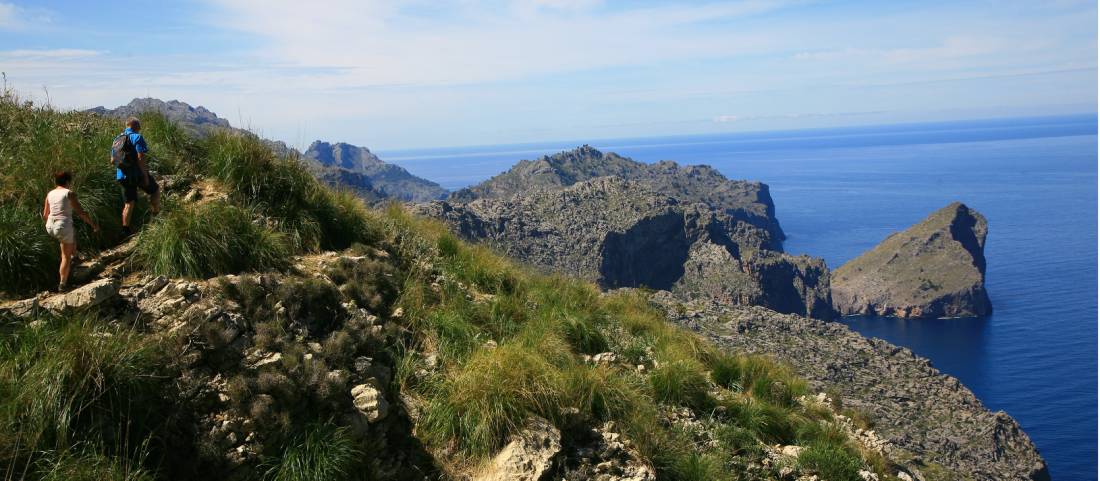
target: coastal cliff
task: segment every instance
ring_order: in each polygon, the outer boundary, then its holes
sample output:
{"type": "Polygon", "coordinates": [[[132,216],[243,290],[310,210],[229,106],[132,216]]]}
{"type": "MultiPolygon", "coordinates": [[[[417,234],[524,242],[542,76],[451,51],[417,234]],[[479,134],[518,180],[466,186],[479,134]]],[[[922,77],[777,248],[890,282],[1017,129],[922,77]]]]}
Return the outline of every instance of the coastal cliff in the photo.
{"type": "Polygon", "coordinates": [[[478,184],[452,193],[449,199],[454,202],[465,202],[485,198],[508,198],[538,188],[561,188],[590,179],[609,176],[636,182],[653,191],[687,203],[703,203],[735,220],[762,231],[759,235],[765,248],[780,251],[785,236],[775,216],[775,208],[766,184],[748,181],[730,180],[711,167],[703,165],[681,166],[671,161],[663,161],[653,164],[642,163],[613,153],[605,153],[587,145],[534,160],[522,160],[507,171],[478,184]]]}
{"type": "Polygon", "coordinates": [[[846,263],[833,272],[833,305],[842,315],[855,314],[911,318],[983,316],[992,312],[992,306],[984,286],[986,265],[984,249],[988,226],[984,216],[961,203],[955,202],[933,213],[916,225],[890,236],[873,249],[846,263]]]}
{"type": "Polygon", "coordinates": [[[417,213],[445,221],[464,239],[485,242],[506,254],[549,271],[555,271],[595,281],[603,288],[640,287],[669,290],[688,297],[705,295],[731,303],[764,305],[780,311],[828,318],[833,314],[829,304],[829,273],[822,260],[767,250],[772,239],[767,231],[738,220],[703,203],[682,202],[652,190],[647,184],[615,177],[599,177],[560,188],[534,186],[521,195],[482,198],[467,203],[437,202],[415,206],[417,213]]]}
{"type": "Polygon", "coordinates": [[[911,479],[997,481],[1021,480],[1042,481],[1050,479],[1046,466],[1033,444],[1014,419],[1003,412],[991,412],[958,380],[939,371],[926,359],[879,339],[868,339],[840,324],[778,313],[759,307],[725,305],[707,300],[684,302],[666,293],[657,293],[650,300],[666,312],[670,321],[695,331],[723,348],[771,355],[789,363],[818,390],[829,392],[837,404],[850,408],[869,419],[884,451],[902,466],[911,479]]]}

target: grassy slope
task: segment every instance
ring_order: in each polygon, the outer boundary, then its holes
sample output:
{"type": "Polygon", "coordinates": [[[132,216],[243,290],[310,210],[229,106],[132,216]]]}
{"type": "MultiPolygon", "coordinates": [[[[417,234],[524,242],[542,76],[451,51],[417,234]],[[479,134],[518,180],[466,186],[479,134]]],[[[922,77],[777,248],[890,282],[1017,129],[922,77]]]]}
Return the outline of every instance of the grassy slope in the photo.
{"type": "MultiPolygon", "coordinates": [[[[197,143],[157,117],[146,117],[146,129],[159,173],[214,182],[230,193],[227,199],[191,204],[167,196],[165,213],[144,224],[134,261],[139,269],[168,276],[202,278],[250,270],[281,270],[293,255],[365,244],[394,253],[399,281],[393,303],[403,314],[389,318],[411,332],[402,344],[389,347],[397,354],[394,385],[422,406],[415,432],[449,469],[464,470],[494,452],[531,414],[547,418],[568,433],[571,428],[613,419],[664,479],[737,479],[742,466],[760,459],[763,443],[809,445],[797,463],[805,469],[830,474],[831,481],[858,479],[857,468],[869,465],[882,472],[883,459],[862,453],[843,435],[827,408],[795,402],[806,386],[786,368],[761,357],[721,353],[694,335],[668,325],[639,291],[601,295],[592,284],[568,278],[538,275],[487,250],[461,242],[439,224],[410,216],[398,207],[372,212],[351,196],[320,187],[295,160],[275,158],[256,138],[222,135],[197,143]],[[663,421],[662,413],[674,407],[690,408],[706,429],[694,431],[663,421]],[[623,363],[592,364],[583,355],[614,351],[623,363]]],[[[160,339],[137,326],[85,316],[41,319],[40,327],[29,328],[23,320],[0,320],[0,472],[8,479],[172,479],[168,466],[188,460],[170,458],[203,452],[203,445],[166,453],[155,444],[174,425],[162,415],[182,409],[166,386],[179,369],[160,339]]],[[[119,200],[104,154],[117,125],[81,113],[61,113],[21,104],[7,95],[0,100],[0,168],[4,176],[0,200],[0,291],[23,292],[50,284],[57,248],[44,234],[35,215],[53,168],[64,167],[77,171],[75,187],[106,234],[97,238],[81,227],[79,235],[87,255],[112,245],[119,200]]],[[[253,474],[272,479],[321,479],[336,473],[354,473],[363,453],[339,426],[318,426],[315,419],[291,417],[284,446],[253,474]]],[[[344,293],[362,307],[378,307],[368,296],[344,293]]]]}

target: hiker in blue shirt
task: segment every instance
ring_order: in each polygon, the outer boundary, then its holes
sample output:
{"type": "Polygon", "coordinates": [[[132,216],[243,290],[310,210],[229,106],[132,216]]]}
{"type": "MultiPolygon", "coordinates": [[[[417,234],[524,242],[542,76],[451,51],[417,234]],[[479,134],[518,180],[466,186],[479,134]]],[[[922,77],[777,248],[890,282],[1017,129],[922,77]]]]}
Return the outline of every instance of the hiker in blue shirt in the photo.
{"type": "Polygon", "coordinates": [[[137,189],[141,189],[149,196],[152,213],[156,214],[160,209],[159,197],[160,193],[159,186],[148,170],[146,159],[148,148],[144,139],[140,132],[141,128],[140,121],[136,118],[131,117],[126,123],[127,129],[115,139],[112,148],[112,163],[116,168],[116,179],[123,188],[124,198],[124,206],[122,214],[122,224],[123,234],[127,236],[131,234],[130,221],[132,210],[137,198],[137,189]]]}

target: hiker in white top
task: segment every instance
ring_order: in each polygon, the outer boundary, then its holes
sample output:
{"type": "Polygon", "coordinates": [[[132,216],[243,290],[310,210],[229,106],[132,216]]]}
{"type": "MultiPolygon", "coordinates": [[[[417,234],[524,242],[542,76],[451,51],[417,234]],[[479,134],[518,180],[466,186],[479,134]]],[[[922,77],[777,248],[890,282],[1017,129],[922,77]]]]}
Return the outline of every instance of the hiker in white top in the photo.
{"type": "Polygon", "coordinates": [[[66,291],[73,255],[76,250],[75,232],[73,222],[73,215],[74,211],[84,222],[89,224],[95,232],[99,232],[99,227],[82,208],[75,193],[68,188],[73,175],[67,171],[54,174],[56,187],[47,194],[44,204],[42,216],[46,223],[46,229],[48,234],[60,242],[61,258],[59,271],[60,281],[58,291],[66,291]]]}

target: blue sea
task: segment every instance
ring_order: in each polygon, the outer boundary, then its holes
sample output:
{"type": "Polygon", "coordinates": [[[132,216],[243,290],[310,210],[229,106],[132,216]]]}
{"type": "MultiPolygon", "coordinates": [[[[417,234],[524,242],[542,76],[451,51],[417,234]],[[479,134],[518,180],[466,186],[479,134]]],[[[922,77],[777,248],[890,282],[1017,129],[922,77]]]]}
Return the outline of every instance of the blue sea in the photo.
{"type": "Polygon", "coordinates": [[[452,189],[471,185],[503,171],[520,159],[532,159],[585,143],[645,162],[667,159],[686,164],[709,164],[730,178],[760,180],[769,184],[779,220],[787,234],[786,251],[823,257],[831,267],[836,267],[956,199],[982,212],[989,220],[987,284],[995,314],[984,318],[908,321],[883,318],[848,318],[841,321],[865,335],[882,338],[930,358],[937,368],[962,380],[990,409],[1006,411],[1017,419],[1041,451],[1055,480],[1097,480],[1097,115],[1091,115],[985,120],[753,133],[626,139],[595,139],[515,145],[379,152],[381,157],[452,189]]]}

